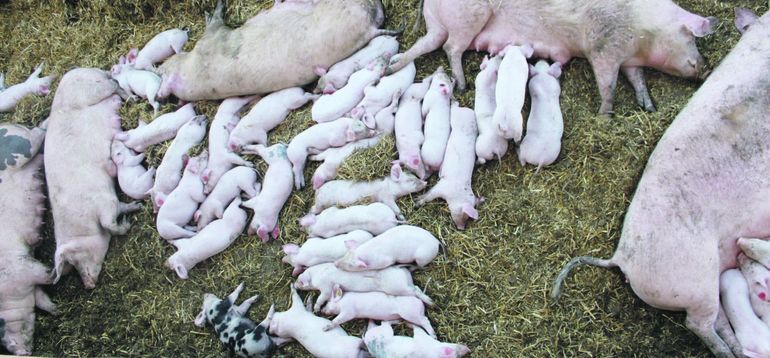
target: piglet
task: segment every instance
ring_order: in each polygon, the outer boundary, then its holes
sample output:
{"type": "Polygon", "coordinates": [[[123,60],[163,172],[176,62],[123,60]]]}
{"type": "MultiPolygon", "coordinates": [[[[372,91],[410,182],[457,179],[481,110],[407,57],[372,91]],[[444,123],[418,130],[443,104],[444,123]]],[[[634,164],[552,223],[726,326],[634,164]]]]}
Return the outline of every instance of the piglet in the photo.
{"type": "Polygon", "coordinates": [[[299,190],[304,186],[304,176],[303,172],[309,150],[324,150],[331,147],[340,147],[350,142],[370,137],[376,133],[368,128],[359,120],[347,118],[340,118],[331,122],[317,124],[296,135],[289,144],[287,150],[288,159],[292,162],[295,188],[299,190]]]}
{"type": "Polygon", "coordinates": [[[228,143],[230,134],[230,130],[236,126],[239,120],[238,114],[243,107],[254,99],[254,97],[238,97],[225,99],[220,105],[216,114],[211,124],[208,140],[208,145],[210,156],[208,166],[203,173],[202,178],[205,185],[205,193],[210,193],[214,188],[223,174],[235,166],[242,166],[253,167],[252,163],[245,160],[238,155],[228,150],[228,143]]]}
{"type": "Polygon", "coordinates": [[[379,180],[368,182],[357,182],[346,180],[335,180],[326,183],[315,192],[315,202],[311,210],[311,214],[317,214],[329,207],[337,205],[346,206],[367,199],[385,204],[393,210],[399,219],[404,220],[400,210],[395,201],[399,197],[423,190],[427,184],[410,173],[403,173],[400,166],[397,162],[392,165],[390,176],[379,180]]]}
{"type": "Polygon", "coordinates": [[[206,134],[207,121],[205,116],[200,115],[192,118],[181,127],[174,139],[166,150],[162,160],[156,171],[156,179],[151,192],[152,200],[156,213],[158,208],[162,206],[166,199],[166,196],[176,188],[181,178],[181,172],[188,158],[187,152],[193,147],[201,142],[206,134]]]}
{"type": "Polygon", "coordinates": [[[195,319],[194,324],[199,327],[204,327],[207,323],[213,326],[220,341],[227,346],[231,355],[242,357],[271,357],[279,346],[287,341],[267,334],[269,324],[274,314],[274,305],[271,306],[265,319],[257,325],[245,316],[247,312],[253,303],[258,300],[259,295],[252,296],[236,306],[235,302],[245,286],[242,282],[234,291],[223,300],[213,294],[207,293],[203,294],[202,309],[195,319]]]}
{"type": "Polygon", "coordinates": [[[141,164],[144,159],[144,154],[135,154],[131,149],[127,148],[123,142],[113,140],[111,147],[111,157],[116,166],[119,186],[125,194],[134,199],[139,200],[147,198],[154,183],[155,168],[145,169],[141,164]]]}
{"type": "Polygon", "coordinates": [[[350,336],[340,327],[325,329],[331,322],[324,318],[316,316],[305,307],[296,289],[292,285],[291,290],[292,305],[287,311],[275,313],[269,323],[269,333],[282,338],[295,339],[313,356],[321,358],[359,358],[364,356],[362,340],[358,337],[350,336]]]}
{"type": "Polygon", "coordinates": [[[749,9],[740,7],[734,9],[735,15],[735,25],[740,34],[745,33],[752,24],[758,19],[758,16],[752,11],[749,9]]]}
{"type": "Polygon", "coordinates": [[[408,169],[417,175],[420,179],[424,179],[426,174],[421,155],[420,150],[425,138],[422,130],[423,120],[421,105],[421,101],[429,89],[432,78],[429,76],[420,83],[413,84],[405,91],[400,100],[400,104],[395,115],[394,126],[396,144],[399,155],[399,161],[405,165],[408,169]]]}
{"type": "Polygon", "coordinates": [[[750,302],[755,313],[770,327],[770,271],[761,264],[741,254],[737,257],[741,272],[745,278],[749,286],[750,296],[750,302]]]}
{"type": "Polygon", "coordinates": [[[475,150],[478,164],[483,164],[491,160],[495,157],[499,160],[506,154],[508,147],[508,140],[502,136],[494,125],[492,120],[496,106],[496,97],[495,90],[497,82],[499,68],[502,60],[502,56],[493,56],[491,59],[485,56],[481,65],[481,70],[477,76],[475,82],[475,105],[474,109],[476,117],[478,130],[479,134],[475,144],[475,150]]]}
{"type": "Polygon", "coordinates": [[[737,242],[738,246],[740,247],[744,254],[763,265],[770,270],[770,241],[761,239],[745,238],[739,238],[737,242]]]}
{"type": "Polygon", "coordinates": [[[532,45],[516,46],[509,45],[500,53],[504,56],[500,64],[495,91],[496,95],[496,107],[492,121],[501,135],[508,139],[513,139],[516,143],[520,142],[523,132],[523,119],[521,112],[524,102],[529,69],[527,60],[534,52],[532,45]]]}
{"type": "Polygon", "coordinates": [[[188,31],[180,29],[170,29],[157,34],[143,47],[141,51],[136,48],[132,48],[127,55],[127,62],[132,65],[137,69],[144,70],[152,68],[154,64],[161,62],[173,55],[181,52],[188,39],[188,31]]]}
{"type": "Polygon", "coordinates": [[[112,78],[116,80],[123,91],[130,96],[138,96],[147,99],[150,104],[153,108],[155,113],[157,113],[160,105],[156,99],[161,83],[161,78],[156,74],[150,71],[141,70],[135,69],[125,63],[125,59],[121,56],[121,64],[113,66],[111,72],[112,78]]]}
{"type": "Polygon", "coordinates": [[[763,322],[759,319],[752,309],[749,297],[749,287],[744,277],[738,269],[731,269],[722,273],[720,277],[720,297],[723,309],[729,321],[735,332],[736,337],[743,349],[743,354],[749,357],[770,357],[770,328],[763,322]]]}
{"type": "Polygon", "coordinates": [[[189,270],[197,264],[221,252],[231,245],[234,241],[243,231],[246,225],[247,219],[247,215],[245,211],[240,208],[241,202],[240,198],[235,198],[230,204],[225,211],[222,218],[212,222],[191,238],[175,240],[170,242],[179,250],[166,260],[166,266],[176,272],[180,279],[187,279],[189,270]]]}
{"type": "Polygon", "coordinates": [[[416,263],[419,267],[423,267],[432,261],[438,254],[439,242],[430,232],[419,227],[407,225],[401,225],[393,228],[360,245],[354,242],[346,243],[348,250],[344,257],[334,262],[338,268],[348,271],[361,271],[382,269],[397,263],[407,264],[416,263]]]}
{"type": "Polygon", "coordinates": [[[444,71],[443,67],[439,67],[438,69],[432,76],[430,87],[425,95],[422,106],[422,114],[425,118],[424,133],[424,141],[421,148],[421,156],[426,169],[431,172],[438,172],[441,166],[446,148],[447,142],[450,132],[450,99],[452,96],[454,83],[444,71]]]}
{"type": "Polygon", "coordinates": [[[279,214],[292,192],[292,172],[291,163],[287,157],[285,144],[278,143],[268,148],[262,145],[246,146],[243,152],[247,154],[257,154],[269,164],[264,176],[261,190],[257,196],[243,203],[243,206],[254,210],[254,215],[248,230],[250,235],[256,233],[264,243],[269,241],[271,233],[273,238],[277,238],[281,232],[278,226],[278,218],[279,214]]]}
{"type": "Polygon", "coordinates": [[[387,60],[382,58],[378,58],[365,67],[359,70],[352,75],[348,83],[342,88],[332,94],[324,95],[317,99],[311,110],[312,119],[317,122],[321,123],[335,120],[341,117],[353,109],[364,97],[364,88],[379,80],[383,73],[387,60]]]}
{"type": "Polygon", "coordinates": [[[8,112],[12,112],[21,99],[30,94],[34,94],[38,96],[45,96],[49,94],[51,84],[55,77],[53,75],[40,78],[40,75],[43,69],[44,64],[40,63],[36,68],[32,74],[22,83],[5,88],[4,79],[4,75],[0,73],[0,113],[8,112]]]}
{"type": "Polygon", "coordinates": [[[559,62],[549,66],[546,61],[541,60],[534,66],[530,65],[530,73],[531,77],[528,87],[532,102],[529,117],[527,123],[527,132],[518,150],[518,157],[522,165],[529,163],[537,166],[537,170],[552,163],[557,159],[561,146],[561,139],[563,132],[563,119],[559,103],[560,87],[558,79],[561,74],[561,67],[559,62]]]}
{"type": "Polygon", "coordinates": [[[341,270],[332,263],[323,263],[310,267],[299,276],[295,285],[300,290],[319,290],[320,294],[315,303],[314,310],[318,311],[328,299],[332,297],[334,287],[338,286],[346,291],[363,292],[381,292],[395,296],[414,296],[428,305],[433,305],[433,301],[418,287],[413,284],[412,276],[408,269],[401,267],[389,267],[379,270],[355,272],[341,270]]]}
{"type": "Polygon", "coordinates": [[[416,70],[414,63],[411,63],[397,72],[388,76],[382,77],[378,83],[364,88],[364,97],[361,101],[351,112],[352,118],[363,119],[369,128],[374,128],[373,121],[375,114],[390,104],[394,95],[400,97],[414,81],[416,70]]]}
{"type": "Polygon", "coordinates": [[[242,166],[238,166],[230,170],[223,175],[214,189],[206,198],[194,215],[194,219],[197,224],[198,231],[214,220],[222,217],[224,211],[227,205],[242,192],[249,198],[255,197],[258,193],[261,187],[257,180],[257,174],[255,170],[251,168],[242,166]]]}
{"type": "Polygon", "coordinates": [[[440,170],[438,183],[425,194],[418,199],[417,206],[438,198],[442,198],[447,202],[452,219],[457,228],[461,230],[465,229],[466,221],[470,218],[475,220],[479,217],[475,206],[483,200],[476,197],[473,193],[471,185],[475,159],[475,145],[477,134],[476,121],[474,111],[467,108],[461,108],[457,102],[452,102],[451,121],[452,129],[447,144],[444,162],[440,170]]]}
{"type": "Polygon", "coordinates": [[[344,323],[357,318],[384,320],[394,320],[401,319],[421,327],[432,337],[436,337],[430,322],[425,315],[425,307],[421,300],[412,296],[393,296],[380,292],[348,292],[344,293],[338,284],[334,289],[334,296],[324,308],[323,313],[329,315],[338,315],[323,330],[335,328],[344,323]]]}
{"type": "Polygon", "coordinates": [[[188,103],[174,112],[164,114],[156,118],[148,124],[140,121],[138,127],[134,129],[116,134],[114,139],[121,141],[128,147],[138,152],[144,152],[146,148],[152,145],[158,144],[164,141],[174,138],[181,127],[196,115],[193,103],[188,103]]]}
{"type": "Polygon", "coordinates": [[[257,144],[268,145],[267,138],[267,133],[284,121],[291,111],[301,107],[310,100],[315,100],[317,96],[305,92],[301,87],[294,87],[278,91],[264,97],[242,118],[231,132],[228,143],[229,150],[235,152],[239,152],[244,145],[257,144]]]}
{"type": "Polygon", "coordinates": [[[332,262],[344,256],[347,250],[345,243],[347,241],[353,241],[360,244],[371,239],[374,235],[362,230],[357,230],[349,233],[325,239],[311,237],[301,246],[292,243],[283,245],[282,249],[285,255],[282,259],[282,262],[292,265],[294,269],[292,273],[293,276],[299,275],[305,268],[323,263],[332,262]]]}
{"type": "Polygon", "coordinates": [[[370,353],[376,358],[402,357],[425,358],[455,358],[463,356],[471,352],[467,346],[461,344],[445,343],[438,341],[430,336],[421,328],[413,326],[413,337],[399,336],[395,336],[390,321],[383,321],[378,327],[371,319],[363,339],[370,353]]]}
{"type": "Polygon", "coordinates": [[[164,204],[161,206],[157,216],[157,228],[161,237],[167,240],[175,240],[181,238],[187,238],[195,235],[195,231],[191,228],[185,227],[194,216],[199,204],[204,201],[206,197],[203,192],[203,184],[201,179],[203,168],[205,168],[208,160],[208,154],[205,150],[200,156],[196,157],[190,158],[186,166],[185,171],[178,185],[167,197],[164,204]]]}
{"type": "Polygon", "coordinates": [[[330,67],[328,71],[320,68],[316,68],[316,74],[320,76],[315,92],[322,92],[325,94],[331,94],[346,85],[351,75],[376,59],[381,57],[387,60],[398,52],[399,43],[394,36],[378,36],[371,40],[367,46],[360,50],[350,57],[330,67]]]}
{"type": "Polygon", "coordinates": [[[300,219],[299,223],[310,236],[319,237],[331,237],[343,233],[351,232],[355,230],[366,230],[374,235],[378,235],[399,224],[399,222],[394,212],[389,206],[378,202],[367,205],[359,205],[347,207],[342,209],[334,207],[330,207],[324,210],[318,215],[311,213],[300,219]]]}

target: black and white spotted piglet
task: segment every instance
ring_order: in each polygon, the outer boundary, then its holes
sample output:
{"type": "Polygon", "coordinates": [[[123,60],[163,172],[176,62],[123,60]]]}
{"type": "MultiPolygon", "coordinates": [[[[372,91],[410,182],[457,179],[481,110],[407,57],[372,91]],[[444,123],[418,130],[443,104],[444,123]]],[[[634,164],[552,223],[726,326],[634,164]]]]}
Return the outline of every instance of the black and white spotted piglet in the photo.
{"type": "Polygon", "coordinates": [[[245,285],[241,283],[224,301],[213,294],[207,293],[203,295],[202,311],[197,315],[194,324],[199,327],[204,327],[207,322],[213,326],[221,342],[225,344],[231,353],[239,357],[271,357],[278,345],[283,344],[287,340],[267,335],[267,328],[274,313],[274,307],[271,306],[266,318],[261,323],[257,325],[245,315],[252,304],[258,299],[258,295],[249,298],[236,307],[235,302],[245,285]]]}

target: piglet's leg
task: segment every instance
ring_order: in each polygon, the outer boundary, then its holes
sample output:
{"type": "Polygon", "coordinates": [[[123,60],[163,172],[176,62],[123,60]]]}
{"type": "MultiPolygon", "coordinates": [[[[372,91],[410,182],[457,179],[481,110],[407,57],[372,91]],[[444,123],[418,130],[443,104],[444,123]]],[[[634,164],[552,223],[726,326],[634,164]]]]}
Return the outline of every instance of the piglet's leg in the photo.
{"type": "Polygon", "coordinates": [[[118,208],[119,214],[124,214],[134,212],[140,210],[142,207],[140,203],[134,201],[129,203],[118,202],[118,208]]]}
{"type": "Polygon", "coordinates": [[[656,109],[650,97],[645,81],[643,68],[639,67],[622,67],[621,70],[633,87],[636,95],[637,103],[648,112],[655,112],[656,109]]]}
{"type": "Polygon", "coordinates": [[[56,314],[57,312],[55,305],[44,291],[39,287],[35,287],[35,297],[36,307],[41,309],[52,314],[56,314]]]}
{"type": "Polygon", "coordinates": [[[268,327],[274,316],[275,312],[275,306],[273,305],[272,304],[265,318],[262,322],[259,323],[259,326],[268,327]]]}
{"type": "Polygon", "coordinates": [[[241,315],[245,315],[250,308],[252,304],[256,302],[259,298],[259,295],[255,295],[242,302],[240,305],[236,306],[233,308],[235,312],[239,313],[241,315]]]}
{"type": "Polygon", "coordinates": [[[119,205],[117,212],[110,212],[111,210],[104,211],[100,215],[100,223],[102,227],[106,230],[112,235],[125,235],[130,228],[130,223],[126,221],[122,222],[119,225],[117,221],[117,215],[121,214],[121,209],[119,205]]]}
{"type": "Polygon", "coordinates": [[[740,343],[739,343],[735,334],[722,307],[720,304],[720,308],[715,326],[717,333],[725,342],[730,348],[734,354],[738,357],[742,356],[742,351],[740,343]]]}
{"type": "Polygon", "coordinates": [[[334,328],[338,327],[342,324],[351,320],[355,319],[356,317],[351,315],[348,313],[344,311],[342,311],[341,313],[332,320],[330,324],[329,324],[323,328],[324,331],[328,331],[334,328]]]}

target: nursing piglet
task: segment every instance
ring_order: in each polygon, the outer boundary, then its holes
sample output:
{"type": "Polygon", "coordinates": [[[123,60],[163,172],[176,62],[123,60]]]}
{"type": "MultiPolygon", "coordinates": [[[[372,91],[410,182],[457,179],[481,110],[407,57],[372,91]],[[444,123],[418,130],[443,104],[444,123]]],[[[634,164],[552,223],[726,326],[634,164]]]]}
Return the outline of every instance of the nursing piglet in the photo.
{"type": "Polygon", "coordinates": [[[150,71],[133,69],[133,67],[125,63],[125,59],[121,56],[120,64],[112,67],[111,74],[112,78],[116,80],[121,88],[130,96],[138,96],[147,99],[150,104],[153,108],[156,114],[160,106],[156,99],[161,83],[161,78],[156,74],[150,71]]]}
{"type": "Polygon", "coordinates": [[[311,110],[312,119],[317,122],[321,123],[336,120],[352,110],[364,97],[364,88],[376,82],[382,76],[385,66],[386,59],[378,58],[364,68],[359,70],[352,75],[348,83],[342,88],[332,94],[324,95],[317,99],[311,110]]]}
{"type": "Polygon", "coordinates": [[[501,135],[507,139],[513,139],[516,143],[520,143],[523,132],[523,118],[521,112],[524,103],[529,73],[527,58],[531,57],[534,51],[532,45],[516,46],[509,45],[502,51],[503,58],[498,71],[498,80],[495,87],[496,99],[496,106],[492,121],[501,135]]]}
{"type": "Polygon", "coordinates": [[[283,245],[282,249],[285,255],[282,259],[282,262],[292,265],[294,268],[292,275],[296,276],[303,272],[305,268],[323,263],[332,262],[344,256],[347,250],[345,243],[347,241],[353,241],[360,243],[367,241],[373,237],[373,235],[363,230],[357,230],[349,233],[325,239],[312,237],[310,238],[301,246],[292,243],[283,245]]]}
{"type": "Polygon", "coordinates": [[[314,92],[322,92],[325,94],[331,94],[345,86],[353,73],[363,68],[377,58],[383,58],[387,60],[398,52],[399,43],[394,36],[379,36],[372,39],[367,46],[357,52],[348,58],[330,67],[327,72],[322,69],[316,68],[316,74],[321,76],[314,92]]]}
{"type": "Polygon", "coordinates": [[[366,230],[374,235],[378,235],[399,224],[399,222],[394,212],[389,206],[378,202],[367,205],[358,205],[345,208],[330,207],[324,210],[318,215],[311,213],[300,219],[299,223],[311,237],[331,237],[343,233],[351,232],[355,230],[366,230]]]}
{"type": "Polygon", "coordinates": [[[225,173],[219,181],[214,189],[206,198],[194,215],[194,219],[197,224],[198,230],[200,230],[214,220],[222,217],[224,211],[227,205],[243,191],[249,199],[256,196],[262,186],[257,181],[257,172],[253,169],[248,167],[238,166],[225,173]]]}
{"type": "Polygon", "coordinates": [[[271,93],[260,100],[253,107],[238,123],[230,133],[228,144],[229,151],[240,152],[242,146],[253,144],[257,144],[268,145],[267,138],[267,133],[284,121],[291,111],[301,107],[311,99],[316,100],[317,96],[305,92],[301,87],[293,87],[271,93]]]}
{"type": "Polygon", "coordinates": [[[722,307],[731,325],[740,344],[743,349],[742,353],[749,357],[770,357],[770,328],[763,322],[759,319],[752,309],[749,297],[749,287],[744,277],[738,269],[731,269],[722,273],[720,277],[720,296],[722,307]]]}
{"type": "Polygon", "coordinates": [[[474,109],[476,117],[478,130],[479,134],[475,144],[475,150],[478,164],[483,164],[491,160],[495,157],[499,160],[506,154],[508,147],[508,140],[500,134],[492,120],[496,107],[496,92],[495,94],[499,68],[502,60],[502,56],[494,56],[491,58],[485,57],[481,65],[481,70],[477,76],[475,82],[475,100],[474,109]]]}
{"type": "Polygon", "coordinates": [[[750,298],[751,306],[758,317],[770,327],[770,271],[761,264],[751,259],[744,255],[739,255],[738,259],[739,267],[749,286],[750,298]]]}
{"type": "Polygon", "coordinates": [[[413,326],[413,337],[399,336],[395,336],[390,321],[383,321],[378,327],[370,319],[369,324],[363,339],[370,353],[376,358],[402,357],[425,358],[455,358],[463,356],[471,352],[467,346],[461,344],[445,343],[439,341],[430,336],[421,328],[413,326]]]}
{"type": "Polygon", "coordinates": [[[144,152],[148,146],[157,144],[175,137],[182,126],[196,115],[193,103],[188,103],[174,112],[164,114],[156,118],[148,124],[140,121],[138,127],[128,131],[116,134],[115,139],[121,141],[128,147],[138,152],[144,152]]]}
{"type": "Polygon", "coordinates": [[[156,213],[158,208],[162,206],[166,199],[166,196],[176,188],[181,178],[181,173],[188,158],[187,154],[190,149],[201,142],[206,134],[207,121],[205,116],[201,115],[192,118],[181,127],[176,136],[165,152],[162,160],[156,171],[156,179],[151,192],[152,200],[156,213]]]}
{"type": "Polygon", "coordinates": [[[396,145],[399,155],[399,161],[415,174],[421,179],[425,178],[425,170],[421,155],[420,150],[425,138],[423,132],[423,119],[421,107],[421,102],[429,88],[431,83],[432,77],[428,77],[420,83],[413,84],[405,91],[400,100],[400,104],[395,115],[394,126],[396,145]]]}
{"type": "Polygon", "coordinates": [[[316,357],[323,358],[358,358],[366,356],[362,350],[364,344],[360,338],[348,335],[340,326],[332,329],[325,329],[331,322],[324,318],[316,316],[305,307],[296,289],[292,285],[291,290],[292,304],[287,311],[275,313],[269,323],[269,333],[282,338],[296,339],[309,353],[316,357]]]}
{"type": "Polygon", "coordinates": [[[160,236],[166,240],[175,240],[181,238],[193,237],[195,234],[194,228],[185,227],[193,218],[199,204],[204,201],[206,197],[203,191],[203,183],[201,177],[208,160],[208,153],[204,151],[197,157],[190,158],[186,166],[185,171],[178,185],[167,197],[164,204],[161,206],[157,216],[157,228],[160,236]]]}
{"type": "Polygon", "coordinates": [[[745,255],[762,264],[767,268],[770,269],[770,241],[761,239],[743,238],[739,238],[736,242],[745,255]]]}
{"type": "Polygon", "coordinates": [[[268,168],[264,175],[261,191],[257,196],[243,203],[243,206],[254,210],[254,215],[248,230],[250,235],[256,233],[263,242],[267,242],[271,233],[273,238],[277,238],[280,233],[278,222],[279,214],[292,192],[292,172],[291,163],[287,157],[285,144],[276,144],[268,148],[262,145],[246,146],[243,152],[247,154],[257,154],[268,164],[268,168]]]}
{"type": "Polygon", "coordinates": [[[43,62],[36,67],[32,74],[22,83],[5,88],[4,79],[4,75],[0,73],[0,113],[7,112],[12,112],[21,99],[30,94],[34,94],[38,96],[45,96],[49,94],[52,81],[56,78],[53,76],[39,77],[43,69],[43,62]]]}
{"type": "Polygon", "coordinates": [[[222,218],[212,222],[195,235],[188,239],[181,239],[170,242],[179,250],[166,260],[166,266],[176,272],[179,278],[184,279],[188,279],[188,271],[197,264],[221,252],[231,245],[237,237],[241,235],[247,223],[247,215],[245,211],[240,208],[241,202],[240,198],[235,198],[225,211],[222,218]]]}
{"type": "Polygon", "coordinates": [[[432,261],[438,254],[439,242],[430,232],[419,227],[407,225],[401,225],[393,228],[360,245],[353,242],[347,244],[348,250],[345,256],[334,263],[338,268],[348,271],[360,271],[382,269],[397,263],[407,264],[416,263],[419,267],[423,267],[432,261]]]}
{"type": "Polygon", "coordinates": [[[329,315],[338,315],[323,330],[328,330],[339,326],[339,325],[357,318],[383,320],[396,320],[401,319],[421,327],[431,336],[435,338],[435,332],[425,314],[425,307],[421,300],[412,296],[393,296],[380,292],[343,292],[338,284],[334,290],[334,296],[324,308],[323,313],[329,315]]]}
{"type": "Polygon", "coordinates": [[[427,184],[410,173],[403,173],[400,164],[396,163],[392,166],[390,176],[379,180],[368,182],[357,182],[346,180],[335,180],[326,183],[315,192],[315,202],[311,209],[311,213],[317,214],[326,208],[337,205],[346,206],[367,199],[387,205],[402,220],[401,212],[395,200],[399,197],[423,190],[427,184]]]}
{"type": "Polygon", "coordinates": [[[145,45],[140,51],[136,48],[131,49],[127,55],[127,62],[132,65],[137,69],[143,70],[152,68],[154,64],[159,63],[163,61],[172,55],[180,53],[188,39],[188,31],[180,29],[170,29],[157,34],[149,41],[145,45]]]}
{"type": "Polygon", "coordinates": [[[557,62],[550,66],[546,61],[541,60],[534,66],[530,65],[530,71],[529,92],[532,99],[530,112],[527,123],[527,132],[518,150],[518,156],[521,164],[529,163],[537,166],[537,170],[552,163],[557,159],[561,146],[561,139],[563,132],[563,120],[559,102],[560,88],[558,79],[561,74],[561,67],[557,62]]]}
{"type": "Polygon", "coordinates": [[[377,113],[391,103],[394,95],[400,97],[414,81],[417,70],[413,62],[396,73],[381,78],[377,84],[364,88],[364,97],[361,101],[351,112],[351,117],[359,119],[364,119],[364,121],[370,128],[374,128],[372,121],[377,113]]]}
{"type": "Polygon", "coordinates": [[[425,117],[424,132],[424,141],[421,148],[421,157],[428,172],[438,172],[441,166],[446,148],[446,144],[450,133],[450,99],[452,96],[454,83],[444,71],[441,66],[432,76],[430,87],[425,96],[422,105],[422,116],[425,117]]]}
{"type": "Polygon", "coordinates": [[[111,157],[117,168],[117,175],[119,187],[125,194],[134,199],[139,200],[147,198],[154,183],[155,168],[145,169],[141,164],[144,159],[144,154],[136,154],[130,149],[125,146],[123,142],[113,140],[111,148],[111,157]]]}
{"type": "Polygon", "coordinates": [[[474,196],[471,185],[473,172],[476,158],[474,149],[477,136],[476,120],[473,110],[466,108],[461,108],[457,102],[452,102],[451,121],[452,129],[447,144],[444,162],[440,170],[438,183],[425,194],[418,199],[417,206],[438,198],[442,198],[447,202],[452,219],[457,228],[461,230],[465,229],[466,221],[470,218],[475,220],[479,217],[475,206],[483,200],[474,196]]]}

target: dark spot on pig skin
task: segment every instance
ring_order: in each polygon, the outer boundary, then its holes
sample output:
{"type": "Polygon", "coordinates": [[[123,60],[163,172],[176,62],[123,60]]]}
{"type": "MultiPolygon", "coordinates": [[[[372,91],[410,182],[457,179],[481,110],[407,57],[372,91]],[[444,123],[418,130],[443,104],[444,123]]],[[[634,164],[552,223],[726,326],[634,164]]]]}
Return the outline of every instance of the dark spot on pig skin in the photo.
{"type": "Polygon", "coordinates": [[[218,325],[224,320],[226,316],[228,311],[232,305],[228,300],[222,300],[215,306],[213,315],[215,314],[211,321],[214,326],[218,325]]]}
{"type": "Polygon", "coordinates": [[[17,155],[23,155],[27,158],[31,158],[31,144],[28,139],[14,135],[5,135],[9,131],[4,128],[0,128],[0,170],[5,170],[8,166],[12,166],[16,164],[17,155]]]}
{"type": "Polygon", "coordinates": [[[1,318],[0,319],[0,341],[5,335],[5,320],[1,318]]]}

